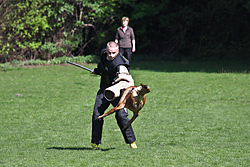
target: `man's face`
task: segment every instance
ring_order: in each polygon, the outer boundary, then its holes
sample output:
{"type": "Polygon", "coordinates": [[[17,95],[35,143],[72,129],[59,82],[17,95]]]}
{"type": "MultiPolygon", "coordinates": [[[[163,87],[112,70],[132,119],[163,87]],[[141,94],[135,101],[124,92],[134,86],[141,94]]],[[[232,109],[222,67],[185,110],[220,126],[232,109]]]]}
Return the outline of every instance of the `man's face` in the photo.
{"type": "Polygon", "coordinates": [[[128,21],[124,20],[125,21],[122,21],[123,28],[124,27],[128,26],[128,21]]]}
{"type": "Polygon", "coordinates": [[[117,48],[107,48],[107,52],[108,58],[109,61],[113,60],[117,55],[119,51],[119,49],[117,48]]]}

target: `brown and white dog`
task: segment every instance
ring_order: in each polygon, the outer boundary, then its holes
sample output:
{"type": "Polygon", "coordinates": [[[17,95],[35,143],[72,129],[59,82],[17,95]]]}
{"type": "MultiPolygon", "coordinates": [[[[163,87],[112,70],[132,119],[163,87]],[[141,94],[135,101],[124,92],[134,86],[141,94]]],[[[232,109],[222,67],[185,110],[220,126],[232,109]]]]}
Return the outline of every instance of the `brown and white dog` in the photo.
{"type": "Polygon", "coordinates": [[[141,110],[145,103],[146,99],[145,94],[150,92],[150,88],[146,85],[141,84],[140,86],[131,86],[125,89],[117,106],[113,108],[109,111],[98,117],[97,116],[97,120],[105,117],[113,113],[117,110],[124,108],[127,108],[133,112],[133,116],[131,119],[125,126],[122,130],[123,131],[125,131],[139,115],[139,111],[141,110]]]}

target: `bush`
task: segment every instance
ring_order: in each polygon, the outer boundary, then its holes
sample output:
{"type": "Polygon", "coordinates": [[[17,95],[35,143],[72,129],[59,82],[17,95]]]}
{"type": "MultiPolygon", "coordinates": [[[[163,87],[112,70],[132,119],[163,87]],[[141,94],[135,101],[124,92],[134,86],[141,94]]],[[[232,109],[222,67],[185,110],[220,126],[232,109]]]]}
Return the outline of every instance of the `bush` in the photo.
{"type": "Polygon", "coordinates": [[[64,56],[62,57],[55,58],[51,60],[51,64],[53,64],[54,61],[56,64],[66,64],[68,60],[69,61],[73,58],[65,56],[64,56]]]}
{"type": "Polygon", "coordinates": [[[85,63],[98,63],[99,61],[98,57],[95,55],[88,55],[86,56],[85,57],[85,63]]]}
{"type": "Polygon", "coordinates": [[[19,67],[24,65],[24,63],[23,62],[19,60],[14,59],[11,61],[11,65],[15,67],[19,67]]]}
{"type": "Polygon", "coordinates": [[[67,61],[70,61],[76,63],[97,63],[99,61],[97,56],[93,55],[88,55],[86,56],[81,56],[73,57],[75,58],[65,56],[56,58],[54,58],[48,61],[39,59],[33,60],[28,60],[24,62],[23,62],[19,60],[14,59],[10,62],[12,63],[7,63],[1,64],[0,62],[0,67],[4,69],[4,70],[8,70],[12,68],[13,67],[21,67],[25,65],[31,65],[29,66],[40,65],[44,65],[49,64],[53,65],[60,64],[67,64],[67,61]]]}
{"type": "Polygon", "coordinates": [[[30,66],[35,65],[44,65],[48,62],[44,60],[36,59],[38,60],[28,60],[24,62],[24,65],[32,65],[30,66]]]}
{"type": "Polygon", "coordinates": [[[93,55],[89,55],[85,56],[79,56],[73,59],[74,62],[79,63],[97,63],[98,61],[98,60],[97,56],[93,55]]]}
{"type": "Polygon", "coordinates": [[[12,68],[9,62],[5,63],[1,63],[0,66],[4,71],[9,70],[12,68]]]}

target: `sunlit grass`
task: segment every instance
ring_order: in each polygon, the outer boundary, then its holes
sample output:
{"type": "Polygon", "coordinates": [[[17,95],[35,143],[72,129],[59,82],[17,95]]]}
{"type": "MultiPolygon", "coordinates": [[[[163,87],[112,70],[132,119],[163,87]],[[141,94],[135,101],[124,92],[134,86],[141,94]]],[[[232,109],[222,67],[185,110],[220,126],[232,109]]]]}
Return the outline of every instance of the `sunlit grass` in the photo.
{"type": "MultiPolygon", "coordinates": [[[[199,63],[185,64],[181,63],[145,62],[132,64],[131,72],[137,86],[141,83],[149,85],[151,92],[147,95],[147,101],[139,116],[132,125],[136,134],[138,149],[132,150],[124,142],[113,114],[105,118],[102,149],[98,151],[93,151],[90,146],[91,130],[91,120],[96,91],[98,90],[100,77],[91,75],[86,71],[73,66],[57,66],[30,68],[19,68],[0,73],[0,121],[1,125],[0,136],[0,166],[250,166],[250,155],[250,116],[249,112],[250,104],[250,75],[244,67],[233,67],[230,73],[221,71],[213,65],[211,69],[199,63]],[[18,92],[22,97],[15,96],[18,92]]],[[[89,64],[87,68],[94,68],[96,64],[89,64]]],[[[129,117],[132,117],[132,112],[129,112],[129,117]]]]}

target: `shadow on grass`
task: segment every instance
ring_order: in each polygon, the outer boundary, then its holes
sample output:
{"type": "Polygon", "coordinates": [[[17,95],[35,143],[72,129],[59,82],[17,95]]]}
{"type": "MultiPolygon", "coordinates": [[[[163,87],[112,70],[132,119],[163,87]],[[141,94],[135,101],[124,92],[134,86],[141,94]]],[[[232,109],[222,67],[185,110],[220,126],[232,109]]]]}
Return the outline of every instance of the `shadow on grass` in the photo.
{"type": "MultiPolygon", "coordinates": [[[[82,150],[92,150],[92,148],[88,147],[80,147],[82,148],[76,147],[48,147],[50,148],[45,148],[47,149],[62,150],[79,150],[77,151],[82,150]]],[[[107,151],[115,149],[116,148],[110,148],[106,149],[99,149],[102,151],[107,151]]]]}
{"type": "Polygon", "coordinates": [[[180,62],[160,61],[144,61],[142,62],[132,62],[131,65],[131,69],[136,70],[145,70],[161,72],[195,72],[216,73],[250,73],[250,61],[223,61],[211,62],[213,61],[205,62],[198,62],[186,61],[180,62]]]}

